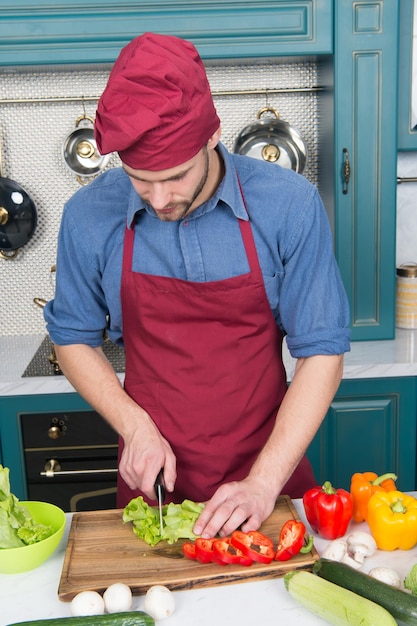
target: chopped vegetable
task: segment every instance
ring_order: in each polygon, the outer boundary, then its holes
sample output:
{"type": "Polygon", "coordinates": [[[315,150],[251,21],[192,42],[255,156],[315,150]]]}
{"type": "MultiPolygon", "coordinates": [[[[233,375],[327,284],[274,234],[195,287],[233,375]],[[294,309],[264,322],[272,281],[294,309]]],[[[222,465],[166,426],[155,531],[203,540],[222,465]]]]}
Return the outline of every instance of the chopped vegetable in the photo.
{"type": "Polygon", "coordinates": [[[292,519],[285,522],[280,532],[277,550],[275,554],[275,560],[284,561],[291,559],[292,557],[301,552],[308,552],[312,549],[313,543],[313,538],[309,536],[309,541],[305,547],[303,547],[306,530],[303,522],[292,519]]]}
{"type": "Polygon", "coordinates": [[[182,545],[182,551],[185,557],[186,557],[192,560],[196,560],[197,556],[195,543],[189,542],[187,542],[182,545]]]}
{"type": "Polygon", "coordinates": [[[368,504],[368,525],[379,549],[391,551],[397,549],[408,550],[414,547],[417,543],[417,499],[413,497],[398,491],[392,491],[388,492],[377,492],[372,495],[368,504]]]}
{"type": "Polygon", "coordinates": [[[249,566],[253,564],[253,559],[246,555],[232,543],[232,537],[223,537],[225,538],[218,539],[213,542],[213,549],[214,555],[213,562],[220,564],[236,564],[244,566],[249,566]]]}
{"type": "Polygon", "coordinates": [[[196,558],[199,562],[204,563],[208,563],[213,562],[215,554],[213,548],[213,544],[216,539],[209,539],[197,538],[195,542],[195,550],[196,558]]]}
{"type": "Polygon", "coordinates": [[[392,473],[386,473],[380,476],[373,472],[366,472],[362,473],[356,473],[352,475],[350,490],[353,500],[353,508],[352,519],[356,522],[361,522],[367,520],[367,513],[368,501],[373,494],[378,491],[392,491],[397,489],[395,483],[397,476],[392,473]]]}
{"type": "Polygon", "coordinates": [[[0,549],[20,547],[36,543],[45,539],[54,533],[53,527],[37,523],[32,517],[27,509],[24,505],[20,504],[18,498],[10,492],[9,469],[0,465],[0,549]]]}
{"type": "Polygon", "coordinates": [[[161,534],[159,519],[159,511],[157,507],[153,507],[149,505],[144,501],[142,496],[133,499],[128,503],[123,512],[123,523],[133,521],[133,532],[140,538],[150,545],[155,545],[162,540],[166,541],[171,544],[175,543],[178,539],[193,539],[197,538],[193,531],[194,526],[205,505],[196,503],[190,500],[185,500],[180,504],[171,503],[163,507],[163,529],[161,534]]]}
{"type": "Polygon", "coordinates": [[[258,531],[250,531],[247,533],[237,530],[232,533],[231,538],[232,545],[253,561],[268,564],[274,559],[275,554],[274,545],[271,539],[258,531]]]}
{"type": "Polygon", "coordinates": [[[417,595],[417,564],[414,564],[410,570],[407,574],[404,580],[404,587],[410,591],[412,595],[417,595]]]}
{"type": "Polygon", "coordinates": [[[343,489],[334,489],[330,482],[326,481],[322,487],[318,486],[309,490],[304,494],[303,503],[307,519],[314,531],[323,537],[332,540],[343,536],[346,532],[352,516],[353,502],[351,494],[347,491],[343,489]]]}

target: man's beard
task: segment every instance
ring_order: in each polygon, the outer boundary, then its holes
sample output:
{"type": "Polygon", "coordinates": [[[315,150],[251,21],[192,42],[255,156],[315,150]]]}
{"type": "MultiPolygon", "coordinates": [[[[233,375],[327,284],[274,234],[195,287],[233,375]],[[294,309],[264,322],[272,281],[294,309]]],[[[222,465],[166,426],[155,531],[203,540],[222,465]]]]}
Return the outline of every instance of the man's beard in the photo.
{"type": "MultiPolygon", "coordinates": [[[[195,189],[191,199],[189,201],[185,202],[175,205],[178,210],[182,206],[182,211],[180,215],[175,217],[175,221],[182,219],[187,215],[191,208],[193,204],[201,193],[205,186],[208,179],[209,173],[209,160],[208,151],[206,147],[204,149],[205,161],[205,165],[203,174],[196,188],[195,189]]],[[[160,220],[165,221],[173,221],[169,215],[160,214],[156,211],[157,216],[160,220]]]]}

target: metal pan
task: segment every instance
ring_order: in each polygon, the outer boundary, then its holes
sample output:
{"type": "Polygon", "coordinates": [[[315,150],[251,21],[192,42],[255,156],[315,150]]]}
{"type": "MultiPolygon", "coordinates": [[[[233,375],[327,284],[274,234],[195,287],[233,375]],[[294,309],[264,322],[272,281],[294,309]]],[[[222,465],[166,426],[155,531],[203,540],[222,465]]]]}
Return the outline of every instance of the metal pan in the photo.
{"type": "Polygon", "coordinates": [[[279,114],[274,108],[265,107],[258,112],[256,122],[250,124],[242,129],[235,143],[233,152],[277,164],[300,173],[304,170],[307,158],[307,147],[299,130],[284,120],[279,119],[279,114]],[[265,113],[273,114],[261,119],[265,113]]]}
{"type": "Polygon", "coordinates": [[[87,184],[91,179],[98,175],[100,171],[106,167],[110,159],[111,155],[101,155],[98,150],[94,135],[94,119],[85,115],[81,115],[76,121],[74,130],[65,138],[62,148],[63,157],[66,164],[72,172],[76,174],[78,182],[83,185],[87,184]]]}
{"type": "Polygon", "coordinates": [[[18,250],[26,244],[32,236],[36,228],[37,222],[37,213],[35,204],[27,191],[15,181],[2,176],[1,148],[0,144],[0,257],[7,260],[13,259],[17,254],[18,250]]]}

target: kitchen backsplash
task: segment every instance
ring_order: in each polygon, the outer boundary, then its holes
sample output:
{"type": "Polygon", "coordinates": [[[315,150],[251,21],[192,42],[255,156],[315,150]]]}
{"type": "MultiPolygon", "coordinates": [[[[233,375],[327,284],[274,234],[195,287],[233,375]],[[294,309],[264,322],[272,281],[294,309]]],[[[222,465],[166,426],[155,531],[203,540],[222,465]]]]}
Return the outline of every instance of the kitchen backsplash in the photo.
{"type": "MultiPolygon", "coordinates": [[[[64,202],[80,187],[80,183],[64,161],[62,150],[65,139],[75,128],[76,120],[83,115],[94,117],[97,99],[106,85],[109,67],[97,69],[38,69],[34,72],[6,70],[0,74],[0,175],[18,182],[32,197],[37,208],[38,223],[32,239],[10,260],[0,259],[0,336],[32,335],[45,332],[42,310],[33,302],[34,297],[50,300],[54,291],[54,274],[49,271],[55,262],[57,235],[64,202]]],[[[267,105],[277,108],[281,118],[298,127],[307,145],[308,157],[304,175],[321,189],[318,177],[318,140],[321,122],[319,111],[317,84],[317,65],[313,62],[289,62],[278,63],[209,65],[207,71],[217,109],[222,120],[222,140],[230,150],[243,127],[255,121],[258,111],[267,105]]],[[[417,183],[398,184],[397,239],[397,264],[417,260],[417,183]]],[[[417,157],[415,153],[400,153],[398,159],[398,176],[417,176],[417,157]]],[[[117,155],[112,155],[108,168],[120,165],[117,155]]]]}
{"type": "MultiPolygon", "coordinates": [[[[63,158],[62,148],[66,138],[75,130],[77,118],[85,114],[94,118],[97,101],[106,84],[109,68],[72,70],[6,71],[0,74],[0,138],[2,149],[1,175],[18,182],[32,196],[37,209],[38,223],[32,238],[18,253],[14,259],[0,259],[1,293],[0,302],[1,336],[31,335],[45,332],[42,310],[32,301],[35,297],[47,300],[54,296],[54,275],[49,271],[55,262],[57,236],[64,202],[80,187],[80,183],[63,158]]],[[[208,76],[222,124],[222,140],[231,151],[242,127],[255,121],[259,110],[266,105],[276,108],[281,118],[298,127],[306,141],[309,157],[303,174],[317,185],[317,141],[320,120],[317,111],[317,67],[313,61],[276,63],[271,62],[249,65],[209,65],[208,76]],[[292,93],[294,89],[303,88],[307,91],[292,93]],[[273,93],[284,88],[286,93],[273,93]]],[[[117,155],[113,155],[108,167],[120,165],[117,155]]]]}
{"type": "MultiPolygon", "coordinates": [[[[417,182],[402,182],[398,184],[397,193],[397,251],[396,255],[397,259],[397,266],[404,263],[411,262],[417,263],[417,182]]],[[[417,178],[417,153],[413,152],[402,152],[398,154],[398,165],[397,174],[399,178],[417,178]]]]}

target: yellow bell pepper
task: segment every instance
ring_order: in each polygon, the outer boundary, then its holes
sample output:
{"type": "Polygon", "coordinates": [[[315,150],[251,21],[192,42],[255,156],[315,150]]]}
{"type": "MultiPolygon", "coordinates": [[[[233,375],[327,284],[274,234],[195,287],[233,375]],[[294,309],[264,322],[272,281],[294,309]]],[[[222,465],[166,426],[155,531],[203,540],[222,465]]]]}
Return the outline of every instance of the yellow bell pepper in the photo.
{"type": "Polygon", "coordinates": [[[367,521],[372,535],[379,549],[390,551],[397,549],[407,550],[413,548],[417,543],[417,499],[399,491],[391,491],[389,492],[381,491],[373,494],[368,502],[368,508],[367,521]]]}

